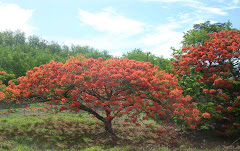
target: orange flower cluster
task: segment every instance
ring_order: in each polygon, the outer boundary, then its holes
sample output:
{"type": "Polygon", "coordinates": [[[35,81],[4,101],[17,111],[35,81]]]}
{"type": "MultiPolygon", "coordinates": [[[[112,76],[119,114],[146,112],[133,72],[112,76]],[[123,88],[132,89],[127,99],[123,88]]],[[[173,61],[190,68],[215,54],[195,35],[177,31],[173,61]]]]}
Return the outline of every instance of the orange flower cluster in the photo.
{"type": "MultiPolygon", "coordinates": [[[[172,63],[176,68],[177,75],[181,75],[190,71],[189,68],[194,67],[197,71],[201,71],[203,74],[203,79],[200,81],[207,82],[213,82],[219,75],[226,79],[230,76],[234,78],[238,76],[231,72],[234,70],[232,64],[233,63],[239,59],[240,55],[239,51],[240,45],[240,41],[239,34],[240,36],[240,31],[224,31],[217,33],[211,33],[210,36],[212,40],[206,43],[202,46],[198,45],[199,46],[192,46],[183,48],[182,52],[186,53],[181,56],[175,56],[179,60],[172,63]]],[[[221,84],[224,86],[231,87],[231,85],[221,84]]],[[[225,83],[229,81],[223,81],[225,83]]]]}
{"type": "Polygon", "coordinates": [[[0,71],[0,75],[3,75],[7,74],[5,71],[0,71]]]}
{"type": "MultiPolygon", "coordinates": [[[[0,90],[0,101],[5,98],[5,93],[1,91],[1,88],[0,90]]],[[[0,79],[0,89],[2,86],[2,81],[0,79]]]]}
{"type": "Polygon", "coordinates": [[[84,110],[92,114],[97,118],[103,121],[110,121],[114,118],[127,114],[132,121],[137,123],[139,113],[145,113],[144,119],[154,118],[158,117],[164,120],[168,121],[171,116],[178,116],[181,118],[187,120],[188,125],[196,125],[200,118],[199,111],[190,103],[191,97],[189,96],[184,97],[182,89],[177,84],[177,79],[174,75],[166,73],[165,71],[159,71],[157,66],[153,67],[151,63],[147,62],[143,62],[126,59],[119,59],[115,58],[103,61],[102,58],[96,59],[87,59],[79,55],[78,57],[69,59],[65,64],[59,63],[52,61],[48,64],[42,65],[40,67],[36,67],[26,73],[26,76],[18,78],[18,85],[12,84],[7,88],[12,92],[11,97],[18,99],[25,97],[38,96],[45,97],[53,103],[63,105],[59,110],[61,111],[68,110],[78,112],[80,110],[84,110]],[[97,112],[103,111],[107,114],[103,117],[97,112]],[[191,110],[195,110],[194,114],[191,110]]]}
{"type": "MultiPolygon", "coordinates": [[[[6,99],[6,94],[8,93],[8,89],[6,89],[6,85],[4,83],[9,81],[5,81],[10,78],[8,77],[14,77],[14,74],[8,74],[4,71],[0,71],[0,77],[1,75],[0,84],[0,101],[4,99],[5,101],[9,101],[6,99]],[[2,80],[4,81],[1,81],[2,80]]],[[[9,82],[10,85],[11,81],[11,79],[9,82]]]]}
{"type": "Polygon", "coordinates": [[[201,115],[205,118],[210,118],[211,117],[209,113],[206,112],[201,115]]]}
{"type": "Polygon", "coordinates": [[[0,101],[5,98],[5,93],[4,93],[0,91],[0,101]]]}

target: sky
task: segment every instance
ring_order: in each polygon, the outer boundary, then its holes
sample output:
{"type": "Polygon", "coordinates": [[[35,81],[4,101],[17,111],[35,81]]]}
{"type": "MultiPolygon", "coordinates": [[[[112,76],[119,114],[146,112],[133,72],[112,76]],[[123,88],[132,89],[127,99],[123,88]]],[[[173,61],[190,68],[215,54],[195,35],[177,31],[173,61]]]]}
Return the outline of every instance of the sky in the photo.
{"type": "Polygon", "coordinates": [[[0,0],[0,31],[10,30],[14,31],[19,30],[26,33],[26,36],[36,35],[49,41],[55,41],[62,45],[67,45],[71,46],[71,44],[94,47],[99,50],[107,50],[112,56],[121,56],[122,54],[139,48],[145,52],[150,52],[153,54],[166,58],[170,58],[172,52],[171,47],[180,48],[184,33],[193,27],[194,24],[202,23],[206,21],[211,21],[211,23],[223,23],[229,20],[232,24],[234,28],[240,29],[240,0],[0,0]]]}

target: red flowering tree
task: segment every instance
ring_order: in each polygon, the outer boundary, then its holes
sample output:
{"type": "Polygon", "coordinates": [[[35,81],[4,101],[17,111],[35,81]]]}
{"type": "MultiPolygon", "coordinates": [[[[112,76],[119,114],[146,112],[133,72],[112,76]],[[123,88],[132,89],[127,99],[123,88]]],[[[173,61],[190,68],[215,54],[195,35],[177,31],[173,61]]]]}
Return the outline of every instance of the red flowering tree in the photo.
{"type": "Polygon", "coordinates": [[[104,123],[106,132],[113,133],[112,124],[112,119],[125,115],[139,126],[138,119],[148,120],[150,118],[159,118],[163,120],[170,120],[172,116],[177,116],[182,119],[184,119],[191,128],[194,128],[200,119],[198,110],[190,103],[191,97],[189,96],[184,97],[182,94],[182,89],[177,86],[177,78],[163,71],[159,71],[157,66],[153,67],[151,63],[137,61],[126,59],[110,59],[103,62],[102,58],[97,59],[87,59],[79,55],[78,57],[69,59],[65,64],[52,61],[48,64],[42,65],[40,67],[36,67],[26,73],[26,76],[18,78],[18,84],[16,85],[12,83],[6,88],[9,94],[9,98],[17,100],[32,97],[36,98],[40,97],[50,101],[48,103],[54,103],[60,111],[67,110],[79,112],[79,110],[83,110],[91,114],[104,123]],[[142,113],[143,117],[138,115],[142,113]]]}
{"type": "Polygon", "coordinates": [[[15,75],[13,74],[8,74],[4,71],[0,71],[0,101],[4,99],[6,95],[5,96],[6,86],[7,85],[9,80],[11,80],[15,79],[15,75]]]}
{"type": "MultiPolygon", "coordinates": [[[[4,84],[7,84],[8,80],[16,78],[14,77],[16,76],[12,74],[8,74],[4,71],[0,71],[0,109],[8,107],[6,108],[8,108],[10,104],[7,103],[6,94],[5,95],[6,91],[6,85],[4,84]]],[[[5,111],[4,113],[9,113],[7,112],[11,111],[11,108],[9,111],[5,111]]],[[[1,115],[3,113],[1,112],[0,112],[1,115]]]]}
{"type": "Polygon", "coordinates": [[[5,97],[5,93],[3,91],[4,87],[3,89],[4,85],[2,85],[2,81],[0,79],[0,101],[4,99],[5,97]]]}
{"type": "MultiPolygon", "coordinates": [[[[176,60],[173,64],[176,72],[180,78],[188,76],[191,77],[200,76],[196,82],[204,83],[204,87],[201,91],[202,91],[201,95],[194,99],[198,102],[198,108],[203,112],[207,112],[211,113],[212,120],[211,123],[215,128],[222,129],[230,134],[240,132],[240,95],[239,97],[240,89],[240,31],[222,31],[218,33],[213,33],[209,34],[212,40],[204,42],[204,45],[194,45],[182,48],[183,55],[179,56],[175,56],[176,60]]],[[[206,113],[202,116],[206,117],[210,117],[206,113]]]]}

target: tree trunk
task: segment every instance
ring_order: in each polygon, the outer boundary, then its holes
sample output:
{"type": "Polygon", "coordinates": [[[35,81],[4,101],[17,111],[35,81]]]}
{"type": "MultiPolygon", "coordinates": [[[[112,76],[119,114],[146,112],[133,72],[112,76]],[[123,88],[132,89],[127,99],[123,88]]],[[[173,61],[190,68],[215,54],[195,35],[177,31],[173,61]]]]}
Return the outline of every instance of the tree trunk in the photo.
{"type": "Polygon", "coordinates": [[[111,121],[113,120],[107,120],[104,122],[105,130],[111,134],[115,134],[113,132],[112,125],[111,121]]]}

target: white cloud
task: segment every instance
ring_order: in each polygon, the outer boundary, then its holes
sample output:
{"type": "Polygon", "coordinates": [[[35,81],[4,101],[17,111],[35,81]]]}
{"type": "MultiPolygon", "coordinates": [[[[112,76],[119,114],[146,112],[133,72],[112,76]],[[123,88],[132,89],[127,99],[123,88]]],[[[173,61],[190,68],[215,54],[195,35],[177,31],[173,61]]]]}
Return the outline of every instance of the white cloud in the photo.
{"type": "Polygon", "coordinates": [[[238,4],[239,2],[239,0],[233,0],[233,1],[234,4],[238,4]]]}
{"type": "Polygon", "coordinates": [[[228,6],[230,8],[239,8],[239,6],[236,6],[239,4],[239,0],[214,0],[217,2],[221,3],[225,6],[228,6]]]}
{"type": "Polygon", "coordinates": [[[108,53],[114,57],[117,57],[118,58],[122,56],[123,54],[123,52],[121,51],[113,51],[115,52],[110,52],[108,53]]]}
{"type": "Polygon", "coordinates": [[[228,6],[224,8],[225,10],[238,9],[240,8],[240,6],[228,6]]]}
{"type": "Polygon", "coordinates": [[[176,16],[179,17],[180,20],[179,23],[188,23],[192,21],[193,19],[190,14],[186,13],[180,13],[176,16]]]}
{"type": "Polygon", "coordinates": [[[32,34],[33,30],[37,28],[35,27],[33,27],[30,23],[29,21],[33,14],[34,10],[26,9],[24,9],[19,6],[15,4],[9,4],[0,2],[0,30],[4,31],[5,30],[11,30],[13,31],[20,30],[24,32],[28,35],[32,34]]]}
{"type": "MultiPolygon", "coordinates": [[[[227,15],[228,13],[224,11],[224,9],[219,8],[215,7],[211,7],[205,6],[207,5],[199,1],[195,0],[145,0],[143,1],[153,2],[170,3],[182,2],[181,3],[181,5],[190,7],[195,9],[197,11],[195,12],[209,14],[223,15],[227,15]]],[[[238,0],[234,0],[234,3],[237,4],[238,2],[238,0]]]]}
{"type": "Polygon", "coordinates": [[[189,18],[190,16],[190,14],[186,13],[182,13],[178,14],[178,15],[180,19],[184,19],[184,20],[189,18]]]}
{"type": "Polygon", "coordinates": [[[150,46],[155,45],[167,42],[173,38],[173,37],[177,37],[179,33],[173,30],[179,27],[178,26],[178,25],[173,23],[169,23],[171,24],[161,25],[156,28],[156,33],[154,34],[148,34],[142,38],[139,42],[145,44],[143,45],[150,46]]]}
{"type": "Polygon", "coordinates": [[[163,56],[165,58],[171,58],[172,52],[171,47],[173,47],[177,49],[181,47],[180,41],[181,43],[183,35],[183,33],[182,32],[180,34],[180,32],[178,33],[172,36],[175,36],[173,37],[168,41],[165,43],[158,45],[150,51],[154,54],[158,56],[163,56]]]}
{"type": "Polygon", "coordinates": [[[169,17],[167,18],[169,22],[173,22],[176,21],[175,18],[171,17],[169,17]]]}
{"type": "Polygon", "coordinates": [[[134,49],[137,45],[135,41],[133,39],[129,38],[125,38],[117,37],[113,35],[103,35],[105,36],[88,37],[84,37],[81,39],[71,39],[62,41],[60,42],[64,44],[70,46],[73,44],[75,45],[88,46],[95,48],[101,51],[102,50],[106,50],[112,55],[116,57],[118,57],[122,55],[123,51],[130,51],[134,49]]]}
{"type": "Polygon", "coordinates": [[[193,24],[197,24],[204,23],[206,21],[202,19],[199,19],[195,21],[194,20],[193,24]]]}
{"type": "Polygon", "coordinates": [[[182,26],[179,25],[181,24],[173,23],[168,23],[170,24],[161,25],[157,27],[156,28],[155,34],[148,34],[139,41],[139,43],[141,43],[148,47],[150,46],[154,49],[147,49],[147,51],[149,51],[156,55],[165,57],[166,58],[170,58],[172,51],[171,52],[171,47],[180,48],[180,43],[182,39],[183,35],[183,33],[181,32],[177,32],[176,29],[182,26]]]}
{"type": "Polygon", "coordinates": [[[220,15],[226,15],[229,14],[222,9],[214,7],[209,7],[202,5],[198,6],[200,5],[193,6],[192,4],[192,7],[196,8],[197,12],[202,13],[206,13],[220,15]]]}
{"type": "Polygon", "coordinates": [[[119,49],[123,47],[125,41],[115,37],[111,36],[108,36],[106,35],[102,37],[95,37],[80,39],[65,40],[63,43],[65,43],[67,45],[72,45],[70,44],[79,45],[87,45],[91,47],[103,50],[119,49]]]}
{"type": "Polygon", "coordinates": [[[112,34],[115,34],[124,36],[128,36],[140,33],[144,31],[144,28],[146,24],[142,22],[136,21],[132,19],[130,19],[119,14],[111,7],[107,8],[104,8],[102,12],[94,13],[89,12],[81,9],[79,9],[79,15],[78,17],[83,24],[85,25],[89,25],[96,29],[96,30],[104,32],[108,32],[112,34]]]}

